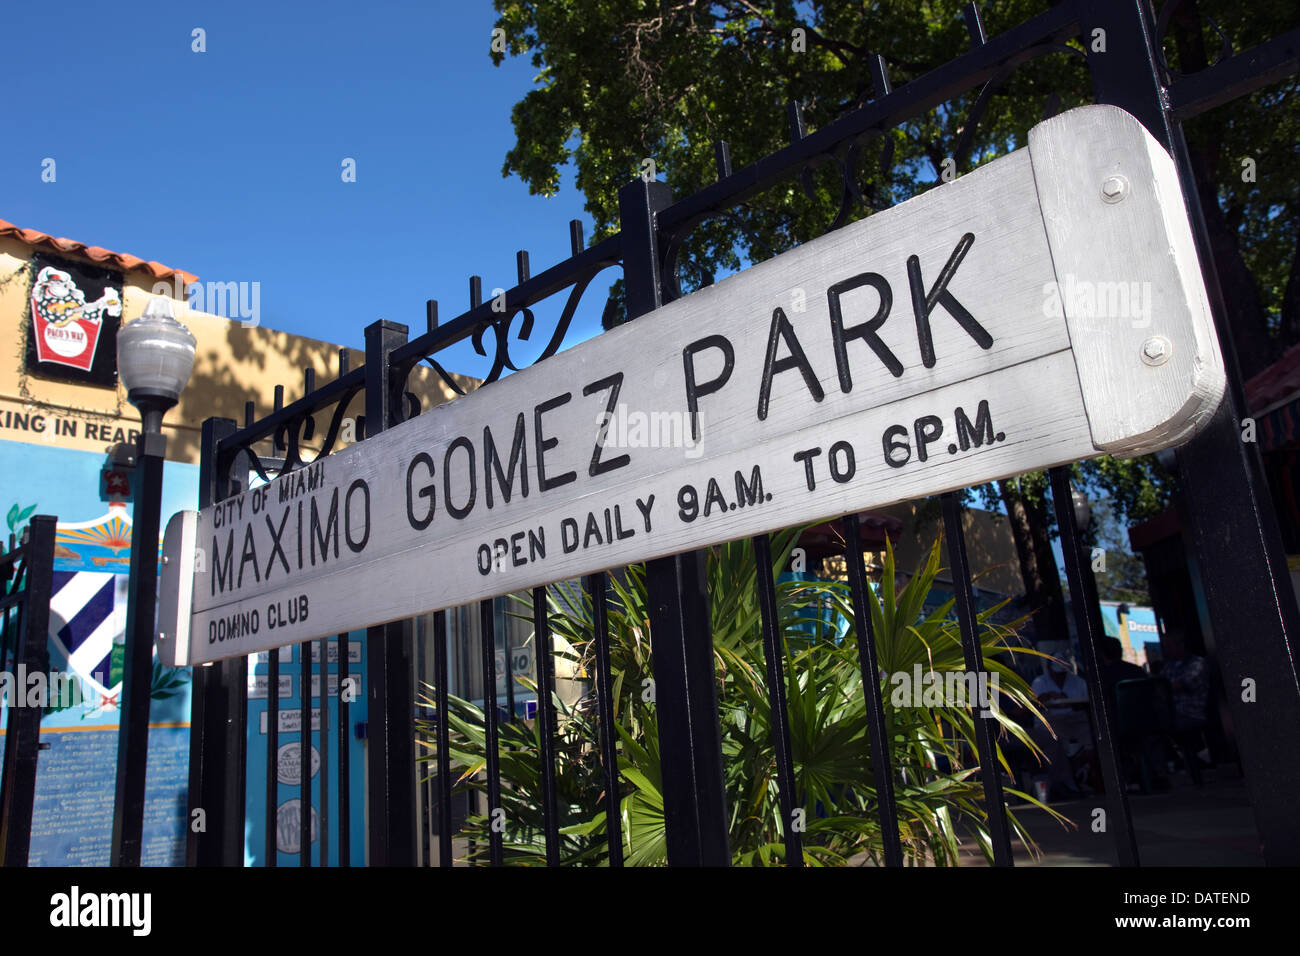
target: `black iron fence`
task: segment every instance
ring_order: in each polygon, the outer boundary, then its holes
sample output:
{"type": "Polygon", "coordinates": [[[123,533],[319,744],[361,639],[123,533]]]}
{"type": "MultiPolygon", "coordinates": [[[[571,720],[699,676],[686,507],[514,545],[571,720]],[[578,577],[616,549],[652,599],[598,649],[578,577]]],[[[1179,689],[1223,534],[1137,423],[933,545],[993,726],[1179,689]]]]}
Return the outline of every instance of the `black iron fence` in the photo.
{"type": "Polygon", "coordinates": [[[40,722],[45,710],[42,701],[28,701],[26,675],[48,675],[49,661],[47,638],[53,577],[56,517],[37,514],[31,518],[20,544],[10,537],[9,548],[0,558],[0,667],[10,676],[4,703],[6,715],[2,769],[0,773],[0,862],[5,866],[27,865],[36,786],[37,762],[40,746],[40,722]]]}
{"type": "MultiPolygon", "coordinates": [[[[572,256],[534,276],[526,252],[518,253],[516,283],[493,308],[472,278],[469,309],[442,325],[430,300],[425,331],[411,339],[405,326],[382,320],[365,329],[365,366],[350,370],[342,354],[337,379],[317,387],[308,375],[303,396],[254,421],[208,420],[203,427],[201,506],[236,494],[249,470],[267,476],[299,468],[320,421],[327,422],[318,455],[332,452],[352,399],[364,394],[366,439],[422,412],[406,381],[422,362],[460,390],[438,361],[441,350],[468,338],[493,361],[484,388],[515,367],[509,337],[530,338],[537,304],[564,293],[566,304],[539,361],[557,352],[583,294],[600,271],[621,265],[627,320],[637,321],[682,294],[682,251],[692,230],[774,185],[803,179],[816,164],[839,170],[840,207],[829,228],[839,228],[865,206],[852,178],[860,143],[960,97],[976,94],[968,128],[1018,68],[1046,56],[1082,60],[1097,102],[1118,106],[1135,116],[1175,159],[1229,375],[1229,390],[1213,422],[1175,453],[1187,524],[1205,595],[1204,621],[1221,667],[1259,834],[1269,862],[1300,862],[1300,832],[1288,803],[1300,786],[1300,691],[1296,671],[1297,608],[1257,447],[1240,439],[1244,401],[1233,341],[1234,313],[1225,301],[1181,126],[1189,118],[1297,72],[1300,29],[1185,76],[1170,71],[1160,44],[1178,2],[1167,2],[1158,19],[1146,0],[1070,0],[996,37],[987,37],[976,4],[967,7],[968,52],[895,90],[882,57],[872,60],[873,98],[825,128],[808,132],[797,104],[791,104],[791,144],[752,165],[733,171],[726,143],[717,144],[717,183],[680,200],[661,182],[637,180],[619,190],[621,232],[585,248],[579,222],[571,223],[572,256]],[[1256,703],[1232,691],[1245,681],[1254,682],[1256,703]]],[[[704,553],[695,552],[649,561],[646,574],[668,862],[672,865],[727,865],[731,860],[704,553]]],[[[411,864],[417,851],[413,626],[403,621],[368,629],[368,859],[375,865],[411,864]]],[[[239,657],[196,669],[189,807],[207,822],[189,833],[189,863],[241,865],[244,860],[248,660],[239,657]]],[[[1117,862],[1138,864],[1138,852],[1115,743],[1114,720],[1099,680],[1101,617],[1071,508],[1067,468],[1054,468],[1050,478],[1099,747],[1117,862]]],[[[847,574],[853,600],[867,717],[866,753],[874,773],[885,863],[903,863],[883,701],[872,634],[858,515],[845,517],[847,574]]],[[[787,821],[798,804],[784,694],[786,659],[777,622],[770,539],[753,539],[782,813],[787,821]]],[[[607,572],[582,581],[594,609],[596,701],[611,865],[623,862],[607,621],[607,572]]],[[[548,865],[561,863],[555,776],[556,715],[550,691],[555,682],[545,587],[534,589],[533,602],[539,696],[541,807],[548,865]]],[[[434,613],[432,629],[438,752],[435,792],[441,865],[452,864],[446,611],[434,613]]],[[[943,518],[966,665],[972,673],[985,674],[957,493],[942,495],[943,518]]],[[[491,600],[480,602],[488,817],[501,808],[493,613],[491,600]]],[[[266,858],[275,860],[277,654],[269,654],[266,858]]],[[[983,772],[993,862],[1010,866],[1012,850],[1000,772],[983,772]]],[[[346,702],[338,702],[339,841],[348,846],[346,702]]],[[[980,768],[995,768],[995,721],[977,717],[975,743],[980,768]]],[[[308,794],[309,668],[304,663],[302,784],[308,794]]],[[[804,860],[797,827],[784,827],[786,859],[796,866],[804,860]]],[[[968,166],[970,128],[943,152],[968,166]]],[[[489,860],[503,862],[502,833],[489,829],[489,860]]],[[[322,667],[320,745],[326,746],[328,704],[322,667]]],[[[303,863],[310,859],[309,813],[302,813],[303,863]]],[[[346,668],[346,636],[340,636],[339,664],[346,668]]]]}

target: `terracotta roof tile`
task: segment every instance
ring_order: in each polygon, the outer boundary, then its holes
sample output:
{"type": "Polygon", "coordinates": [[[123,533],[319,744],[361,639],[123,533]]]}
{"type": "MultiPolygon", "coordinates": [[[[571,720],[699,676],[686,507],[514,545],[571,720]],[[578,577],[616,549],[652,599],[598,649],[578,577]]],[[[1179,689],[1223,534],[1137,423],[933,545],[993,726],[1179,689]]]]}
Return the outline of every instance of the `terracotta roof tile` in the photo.
{"type": "Polygon", "coordinates": [[[87,258],[99,263],[125,271],[143,271],[158,279],[170,279],[179,275],[186,286],[199,280],[197,276],[180,269],[173,269],[157,262],[144,260],[128,254],[116,253],[101,247],[91,246],[65,238],[56,238],[36,230],[21,228],[0,218],[0,236],[12,236],[31,246],[87,258]]]}

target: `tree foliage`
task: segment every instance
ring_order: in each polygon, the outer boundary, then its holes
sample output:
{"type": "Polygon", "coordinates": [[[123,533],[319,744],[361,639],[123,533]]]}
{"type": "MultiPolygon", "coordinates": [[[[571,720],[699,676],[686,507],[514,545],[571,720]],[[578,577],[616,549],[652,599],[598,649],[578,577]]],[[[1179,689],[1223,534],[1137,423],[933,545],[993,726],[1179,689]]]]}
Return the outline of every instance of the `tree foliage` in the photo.
{"type": "MultiPolygon", "coordinates": [[[[784,0],[661,0],[494,0],[507,46],[492,57],[529,56],[538,73],[535,85],[512,110],[517,142],[504,159],[503,175],[520,177],[535,194],[554,195],[570,162],[600,238],[619,229],[617,187],[650,169],[682,197],[717,181],[714,142],[727,141],[736,169],[788,145],[792,132],[787,103],[798,102],[809,131],[825,126],[873,98],[872,57],[881,55],[896,89],[971,48],[960,0],[876,0],[856,4],[784,0]]],[[[1300,339],[1300,98],[1295,77],[1190,121],[1186,135],[1243,373],[1251,376],[1300,339]]],[[[1084,48],[1077,38],[1016,68],[975,117],[978,87],[863,141],[852,176],[862,201],[851,210],[851,220],[904,201],[942,181],[946,170],[959,173],[1024,145],[1028,131],[1045,114],[1094,101],[1084,48]]],[[[692,231],[684,246],[684,287],[689,288],[822,235],[835,216],[840,194],[835,164],[827,163],[750,198],[730,216],[707,220],[692,231]]],[[[1220,0],[1180,0],[1162,46],[1172,69],[1192,73],[1219,57],[1224,35],[1239,53],[1295,26],[1293,0],[1272,0],[1246,5],[1220,0]]],[[[1152,456],[1127,461],[1105,457],[1074,465],[1074,481],[1090,494],[1107,496],[1118,520],[1131,523],[1157,515],[1170,503],[1171,477],[1152,456]]],[[[1057,603],[1055,574],[1039,575],[1025,556],[1042,553],[1053,523],[1042,475],[983,489],[985,501],[1009,508],[1031,602],[1057,603]]],[[[994,36],[1047,10],[1047,0],[1006,0],[983,5],[986,33],[994,36]]]]}
{"type": "MultiPolygon", "coordinates": [[[[952,600],[927,612],[924,605],[940,571],[937,542],[904,587],[894,591],[893,554],[888,551],[881,586],[867,596],[881,679],[900,837],[908,864],[957,865],[964,845],[992,856],[988,820],[975,758],[975,709],[938,692],[897,693],[910,676],[925,672],[940,691],[967,672],[952,600]]],[[[805,862],[814,866],[883,861],[883,840],[852,605],[844,583],[775,581],[795,785],[805,862]],[[806,611],[829,605],[850,624],[843,641],[811,640],[803,626],[806,611]]],[[[781,865],[786,853],[757,589],[757,568],[747,540],[711,548],[707,560],[717,699],[732,861],[735,865],[781,865]]],[[[644,565],[612,577],[607,607],[614,724],[619,738],[618,785],[624,859],[630,865],[663,865],[667,857],[658,727],[659,700],[653,690],[644,565]]],[[[556,790],[561,862],[567,865],[609,865],[595,695],[569,706],[557,696],[556,790]]],[[[517,865],[541,864],[545,858],[538,723],[513,722],[500,726],[501,831],[506,858],[517,865]]],[[[1037,653],[1018,645],[1012,626],[996,624],[992,607],[980,613],[977,625],[985,668],[997,675],[997,696],[990,702],[998,723],[998,763],[1011,769],[1004,750],[1015,741],[1031,756],[1040,754],[1027,728],[1009,715],[1012,708],[1035,717],[1040,711],[1013,658],[1037,653]]],[[[563,584],[548,590],[548,614],[557,652],[586,676],[595,673],[594,614],[587,592],[563,584]]],[[[450,700],[450,760],[458,788],[485,792],[486,743],[481,710],[467,701],[450,700]]],[[[475,861],[487,859],[491,817],[485,812],[466,821],[475,861]]],[[[426,763],[437,758],[436,722],[422,719],[416,724],[426,763]]],[[[786,567],[798,530],[773,536],[775,567],[786,567]]],[[[1012,833],[1032,855],[1038,851],[1016,812],[1007,813],[1012,833]]],[[[1019,790],[1011,794],[1067,821],[1019,790]]]]}

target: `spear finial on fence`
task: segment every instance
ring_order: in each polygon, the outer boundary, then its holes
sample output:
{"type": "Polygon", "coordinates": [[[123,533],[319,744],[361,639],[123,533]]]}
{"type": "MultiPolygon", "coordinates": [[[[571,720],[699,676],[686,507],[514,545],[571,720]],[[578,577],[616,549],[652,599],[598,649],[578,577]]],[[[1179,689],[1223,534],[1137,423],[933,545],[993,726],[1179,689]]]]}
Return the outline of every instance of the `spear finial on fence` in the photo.
{"type": "Polygon", "coordinates": [[[790,100],[787,104],[787,115],[791,142],[796,143],[806,137],[806,127],[802,107],[798,101],[790,100]]]}
{"type": "Polygon", "coordinates": [[[973,46],[978,47],[984,45],[987,39],[979,9],[976,3],[972,1],[967,3],[963,11],[965,21],[973,46]]]}
{"type": "Polygon", "coordinates": [[[874,54],[868,57],[868,65],[875,97],[879,99],[887,95],[892,91],[892,87],[886,63],[882,55],[874,54]]]}
{"type": "Polygon", "coordinates": [[[732,169],[731,158],[728,141],[723,140],[714,141],[715,167],[717,171],[719,179],[724,179],[731,175],[732,169]]]}

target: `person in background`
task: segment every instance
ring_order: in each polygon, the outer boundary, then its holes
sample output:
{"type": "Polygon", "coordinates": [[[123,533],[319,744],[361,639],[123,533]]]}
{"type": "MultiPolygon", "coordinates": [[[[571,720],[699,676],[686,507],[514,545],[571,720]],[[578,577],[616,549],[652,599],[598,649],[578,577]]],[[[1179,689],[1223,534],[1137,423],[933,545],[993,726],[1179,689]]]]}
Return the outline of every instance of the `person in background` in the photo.
{"type": "Polygon", "coordinates": [[[1092,749],[1091,730],[1087,714],[1067,706],[1053,706],[1053,701],[1087,699],[1087,684],[1061,660],[1053,658],[1048,661],[1046,671],[1033,680],[1031,691],[1045,706],[1051,727],[1038,720],[1031,733],[1035,742],[1046,755],[1050,763],[1048,776],[1049,800],[1057,800],[1085,793],[1075,780],[1072,767],[1072,756],[1092,749]]]}
{"type": "Polygon", "coordinates": [[[1144,679],[1150,676],[1140,666],[1123,660],[1122,645],[1118,637],[1106,636],[1100,641],[1103,658],[1100,677],[1104,694],[1113,708],[1115,703],[1114,689],[1119,680],[1144,679]]]}
{"type": "MultiPolygon", "coordinates": [[[[1118,721],[1119,716],[1116,704],[1116,685],[1123,680],[1147,679],[1149,675],[1140,667],[1133,663],[1124,661],[1122,645],[1117,637],[1107,636],[1102,639],[1101,648],[1103,659],[1100,676],[1104,695],[1111,708],[1112,715],[1118,721]]],[[[1152,768],[1153,787],[1158,791],[1169,790],[1169,782],[1163,771],[1164,765],[1162,745],[1157,738],[1150,737],[1120,740],[1121,755],[1124,759],[1126,783],[1136,785],[1139,778],[1138,747],[1146,755],[1148,768],[1152,768]]],[[[1118,732],[1121,728],[1117,725],[1114,729],[1118,732]]]]}
{"type": "Polygon", "coordinates": [[[1200,759],[1197,754],[1197,747],[1205,727],[1209,686],[1207,666],[1204,657],[1188,653],[1182,634],[1168,634],[1165,641],[1165,662],[1160,675],[1169,681],[1173,698],[1177,745],[1182,754],[1189,773],[1196,784],[1200,785],[1200,759]]]}

